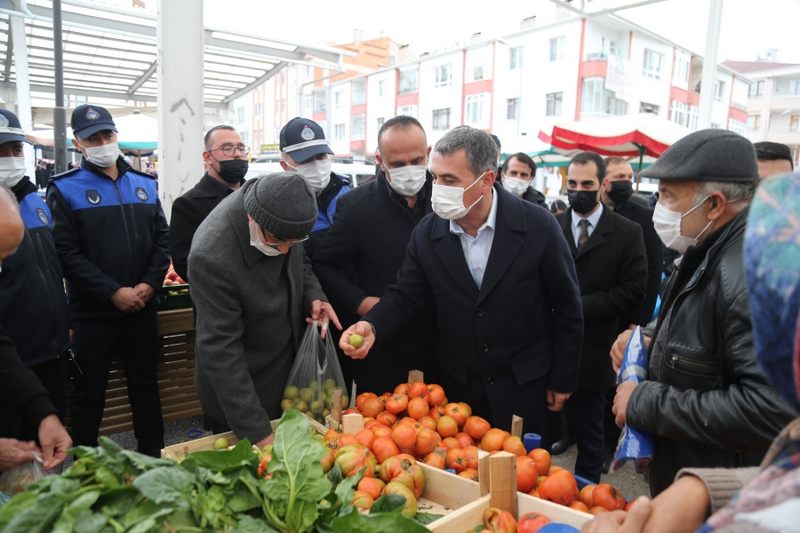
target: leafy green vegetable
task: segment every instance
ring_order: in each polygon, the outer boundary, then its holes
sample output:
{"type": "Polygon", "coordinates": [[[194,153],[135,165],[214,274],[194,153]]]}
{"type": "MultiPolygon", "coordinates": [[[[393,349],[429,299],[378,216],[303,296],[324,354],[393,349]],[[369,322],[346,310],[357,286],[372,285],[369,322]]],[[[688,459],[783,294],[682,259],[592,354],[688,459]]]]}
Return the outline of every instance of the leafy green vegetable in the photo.
{"type": "Polygon", "coordinates": [[[443,517],[444,515],[432,513],[417,512],[413,520],[418,523],[424,525],[428,525],[437,520],[443,517]]]}
{"type": "Polygon", "coordinates": [[[192,474],[173,467],[158,467],[144,473],[133,482],[134,487],[138,489],[143,496],[156,503],[171,503],[181,507],[188,506],[188,497],[192,490],[195,478],[192,474]]]}
{"type": "Polygon", "coordinates": [[[340,516],[333,520],[332,525],[332,531],[335,533],[372,533],[384,531],[394,533],[421,533],[428,532],[428,529],[412,520],[402,516],[399,511],[362,514],[353,508],[350,513],[340,516]]]}

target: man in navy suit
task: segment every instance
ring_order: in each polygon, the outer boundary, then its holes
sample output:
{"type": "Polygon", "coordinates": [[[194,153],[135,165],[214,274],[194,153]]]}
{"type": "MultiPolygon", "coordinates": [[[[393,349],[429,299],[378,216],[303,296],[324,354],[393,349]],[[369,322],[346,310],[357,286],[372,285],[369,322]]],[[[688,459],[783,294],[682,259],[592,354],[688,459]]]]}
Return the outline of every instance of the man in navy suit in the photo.
{"type": "Polygon", "coordinates": [[[569,246],[554,217],[547,211],[519,199],[500,188],[493,187],[496,175],[496,147],[489,134],[463,125],[450,131],[436,144],[429,168],[435,179],[431,199],[432,211],[415,228],[395,284],[387,289],[379,303],[361,320],[344,332],[339,343],[345,354],[356,359],[366,357],[373,345],[410,320],[422,309],[434,310],[438,336],[434,354],[449,399],[470,403],[473,413],[487,418],[494,426],[509,428],[513,413],[523,417],[525,431],[542,432],[547,410],[559,411],[577,385],[583,324],[578,284],[569,246]],[[357,349],[349,344],[350,335],[356,333],[364,337],[363,345],[357,349]]]}

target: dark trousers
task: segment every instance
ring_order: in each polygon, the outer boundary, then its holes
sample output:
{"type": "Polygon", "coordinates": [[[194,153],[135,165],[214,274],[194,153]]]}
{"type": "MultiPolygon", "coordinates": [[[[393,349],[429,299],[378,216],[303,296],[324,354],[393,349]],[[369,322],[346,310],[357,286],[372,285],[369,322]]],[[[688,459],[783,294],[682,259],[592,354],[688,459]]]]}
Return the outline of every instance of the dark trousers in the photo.
{"type": "Polygon", "coordinates": [[[75,320],[73,346],[78,364],[83,372],[76,381],[76,402],[72,424],[72,435],[76,445],[96,446],[105,403],[105,396],[113,352],[119,351],[126,380],[133,418],[134,433],[137,439],[139,451],[157,456],[164,445],[164,432],[157,378],[157,370],[160,352],[160,343],[156,309],[147,309],[118,319],[102,320],[75,320]]]}
{"type": "Polygon", "coordinates": [[[548,421],[548,433],[559,435],[564,435],[564,418],[574,434],[577,443],[578,453],[575,465],[575,474],[599,484],[604,456],[604,415],[606,404],[606,390],[579,390],[574,392],[565,405],[565,416],[551,416],[548,421]]]}
{"type": "Polygon", "coordinates": [[[50,399],[57,410],[58,417],[64,422],[66,405],[65,369],[63,357],[59,357],[30,367],[44,387],[48,390],[50,399]]]}

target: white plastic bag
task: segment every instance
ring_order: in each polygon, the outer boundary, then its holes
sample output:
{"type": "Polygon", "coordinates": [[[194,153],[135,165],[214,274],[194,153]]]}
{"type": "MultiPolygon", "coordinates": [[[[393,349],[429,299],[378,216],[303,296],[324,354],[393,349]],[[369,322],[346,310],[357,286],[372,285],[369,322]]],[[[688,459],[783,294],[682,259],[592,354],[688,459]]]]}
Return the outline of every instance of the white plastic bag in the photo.
{"type": "Polygon", "coordinates": [[[34,460],[4,472],[0,476],[0,492],[15,494],[24,490],[29,485],[45,477],[46,473],[42,465],[42,459],[37,453],[34,460]]]}
{"type": "Polygon", "coordinates": [[[333,406],[332,397],[335,390],[342,389],[342,405],[347,405],[349,399],[346,393],[344,378],[341,370],[331,336],[329,333],[323,341],[320,336],[317,323],[308,326],[303,338],[288,379],[281,407],[285,410],[292,408],[297,409],[311,416],[320,422],[324,422],[326,416],[330,414],[333,406]]]}

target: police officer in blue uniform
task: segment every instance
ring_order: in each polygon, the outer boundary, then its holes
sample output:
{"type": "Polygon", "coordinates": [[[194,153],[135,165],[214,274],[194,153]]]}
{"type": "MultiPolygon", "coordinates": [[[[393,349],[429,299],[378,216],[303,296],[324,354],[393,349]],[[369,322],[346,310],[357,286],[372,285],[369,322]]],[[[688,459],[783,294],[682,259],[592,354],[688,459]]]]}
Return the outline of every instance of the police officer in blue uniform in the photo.
{"type": "MultiPolygon", "coordinates": [[[[38,193],[36,185],[27,177],[23,146],[27,140],[16,115],[8,110],[0,110],[0,185],[8,187],[16,197],[25,229],[23,240],[15,253],[4,260],[0,274],[0,334],[9,336],[14,343],[22,363],[34,372],[47,390],[59,417],[63,420],[65,408],[64,358],[68,356],[68,330],[67,307],[60,266],[52,234],[52,216],[50,210],[38,193]]],[[[20,428],[27,439],[34,437],[29,428],[20,428]]]]}
{"type": "Polygon", "coordinates": [[[155,292],[161,285],[169,265],[169,249],[168,226],[158,198],[156,180],[151,176],[132,169],[118,151],[116,128],[111,113],[97,105],[80,105],[72,113],[73,144],[84,155],[81,167],[54,177],[48,186],[47,201],[53,213],[55,242],[66,281],[71,323],[74,330],[73,347],[82,373],[76,384],[76,402],[72,431],[76,444],[93,446],[97,444],[98,429],[102,420],[108,374],[113,352],[118,350],[126,377],[135,434],[140,452],[158,456],[163,445],[163,425],[157,381],[157,369],[160,350],[155,292]]]}

